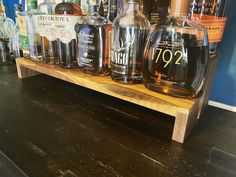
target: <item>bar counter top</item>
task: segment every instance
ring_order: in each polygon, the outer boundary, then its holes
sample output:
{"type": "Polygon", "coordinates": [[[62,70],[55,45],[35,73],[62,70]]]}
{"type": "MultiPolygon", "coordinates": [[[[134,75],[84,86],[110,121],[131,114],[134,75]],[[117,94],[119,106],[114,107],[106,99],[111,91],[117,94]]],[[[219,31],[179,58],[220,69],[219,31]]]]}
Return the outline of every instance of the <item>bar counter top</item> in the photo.
{"type": "Polygon", "coordinates": [[[21,177],[13,168],[18,166],[18,170],[23,176],[36,177],[232,177],[236,176],[236,113],[231,112],[208,106],[184,144],[180,144],[171,140],[174,118],[112,97],[41,74],[23,80],[18,79],[15,65],[0,67],[0,177],[21,177]],[[15,164],[11,168],[7,163],[15,164]]]}

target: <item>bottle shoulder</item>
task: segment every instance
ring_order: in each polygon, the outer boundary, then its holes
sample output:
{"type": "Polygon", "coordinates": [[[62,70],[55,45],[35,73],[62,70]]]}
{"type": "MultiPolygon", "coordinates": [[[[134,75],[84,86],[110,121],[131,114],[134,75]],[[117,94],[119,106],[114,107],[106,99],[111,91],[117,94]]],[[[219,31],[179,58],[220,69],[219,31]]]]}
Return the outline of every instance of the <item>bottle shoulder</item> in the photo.
{"type": "Polygon", "coordinates": [[[147,20],[146,16],[141,13],[137,12],[135,13],[123,13],[119,15],[114,19],[113,23],[113,27],[119,26],[122,27],[127,26],[131,26],[144,29],[149,29],[150,27],[150,23],[148,19],[147,20]]]}
{"type": "Polygon", "coordinates": [[[64,2],[57,4],[55,8],[55,13],[58,14],[66,14],[64,15],[68,14],[81,15],[83,15],[82,9],[81,9],[79,5],[72,3],[62,3],[64,2]]]}
{"type": "Polygon", "coordinates": [[[38,11],[39,11],[46,14],[54,14],[55,12],[55,8],[57,4],[55,3],[41,3],[38,7],[38,11]]]}

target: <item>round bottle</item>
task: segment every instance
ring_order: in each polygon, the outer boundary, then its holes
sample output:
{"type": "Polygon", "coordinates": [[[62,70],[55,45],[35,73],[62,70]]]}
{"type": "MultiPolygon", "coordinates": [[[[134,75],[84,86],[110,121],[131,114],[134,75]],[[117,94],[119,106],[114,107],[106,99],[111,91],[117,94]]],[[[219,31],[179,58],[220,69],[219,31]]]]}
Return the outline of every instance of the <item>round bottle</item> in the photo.
{"type": "Polygon", "coordinates": [[[207,69],[208,57],[209,52],[208,49],[208,36],[205,28],[189,20],[187,16],[188,8],[188,0],[177,0],[171,2],[171,13],[168,19],[158,24],[147,40],[148,41],[145,48],[144,61],[143,74],[145,86],[151,90],[169,95],[186,98],[192,98],[196,96],[201,89],[204,82],[207,69]]]}

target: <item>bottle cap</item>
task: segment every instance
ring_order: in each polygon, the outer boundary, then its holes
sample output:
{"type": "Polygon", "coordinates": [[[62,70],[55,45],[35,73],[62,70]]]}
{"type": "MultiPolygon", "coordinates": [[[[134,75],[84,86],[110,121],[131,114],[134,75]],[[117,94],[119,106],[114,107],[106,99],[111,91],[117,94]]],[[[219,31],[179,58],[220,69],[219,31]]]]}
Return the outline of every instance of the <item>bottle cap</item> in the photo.
{"type": "Polygon", "coordinates": [[[189,0],[171,0],[171,7],[170,14],[173,16],[186,16],[188,14],[189,4],[189,0]]]}

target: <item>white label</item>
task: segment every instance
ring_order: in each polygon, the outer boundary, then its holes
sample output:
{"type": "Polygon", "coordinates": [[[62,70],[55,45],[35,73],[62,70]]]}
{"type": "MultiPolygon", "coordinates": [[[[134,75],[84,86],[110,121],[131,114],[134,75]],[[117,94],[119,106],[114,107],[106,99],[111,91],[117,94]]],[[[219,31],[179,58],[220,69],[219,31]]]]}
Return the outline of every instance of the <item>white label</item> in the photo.
{"type": "Polygon", "coordinates": [[[71,42],[72,39],[76,39],[76,33],[74,29],[75,25],[76,24],[81,22],[81,16],[65,15],[37,15],[36,29],[40,36],[44,36],[50,41],[55,41],[56,39],[60,39],[62,43],[67,43],[71,42]]]}

